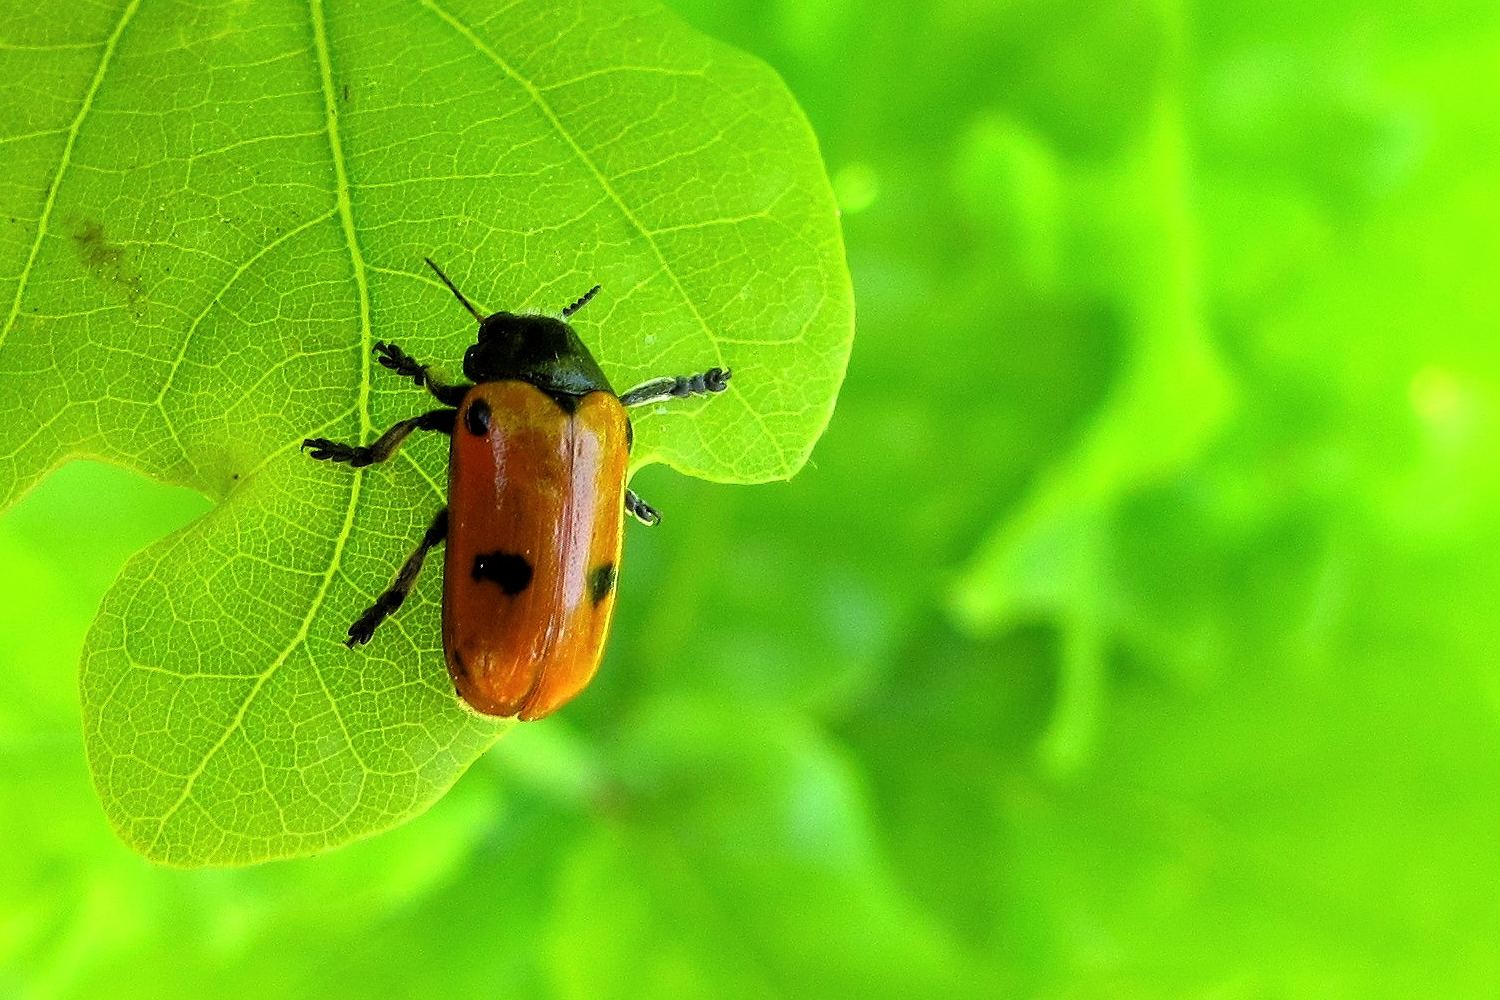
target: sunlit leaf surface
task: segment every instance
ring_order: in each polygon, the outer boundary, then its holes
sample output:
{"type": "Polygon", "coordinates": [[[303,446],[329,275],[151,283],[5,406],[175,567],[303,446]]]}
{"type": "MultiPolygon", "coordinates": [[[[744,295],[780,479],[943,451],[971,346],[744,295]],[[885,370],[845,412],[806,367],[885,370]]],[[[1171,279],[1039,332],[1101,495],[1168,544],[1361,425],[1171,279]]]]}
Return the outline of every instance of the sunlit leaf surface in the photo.
{"type": "Polygon", "coordinates": [[[13,499],[60,461],[83,454],[119,463],[222,501],[210,514],[132,560],[106,598],[86,646],[81,687],[91,766],[107,812],[127,841],[152,858],[182,864],[243,862],[318,851],[392,825],[426,807],[502,730],[457,705],[443,669],[436,619],[436,572],[376,644],[352,653],[340,645],[347,625],[385,586],[446,493],[444,442],[417,441],[386,466],[360,473],[311,462],[297,447],[307,435],[362,442],[431,402],[373,361],[372,343],[387,339],[455,375],[474,323],[421,261],[433,256],[482,308],[556,312],[597,282],[605,288],[576,322],[618,389],[652,377],[732,367],[736,377],[723,397],[654,408],[639,418],[635,459],[733,483],[786,477],[798,470],[828,417],[851,339],[851,303],[831,197],[808,126],[775,75],[648,5],[444,2],[183,4],[130,0],[58,21],[11,11],[0,19],[9,226],[0,251],[0,497],[13,499]]]}

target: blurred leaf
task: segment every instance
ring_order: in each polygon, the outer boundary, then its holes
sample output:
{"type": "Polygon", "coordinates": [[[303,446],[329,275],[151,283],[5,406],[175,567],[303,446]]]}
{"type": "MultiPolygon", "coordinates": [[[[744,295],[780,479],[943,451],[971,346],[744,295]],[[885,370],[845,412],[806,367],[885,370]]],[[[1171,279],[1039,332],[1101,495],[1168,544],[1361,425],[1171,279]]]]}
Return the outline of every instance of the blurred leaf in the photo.
{"type": "Polygon", "coordinates": [[[816,733],[773,712],[703,699],[663,699],[636,726],[620,754],[620,822],[604,823],[564,868],[551,952],[562,997],[771,997],[797,995],[868,997],[948,997],[955,988],[952,948],[929,919],[903,901],[877,851],[863,798],[850,767],[816,733]]]}
{"type": "Polygon", "coordinates": [[[617,384],[720,365],[737,371],[730,393],[713,404],[661,407],[639,420],[636,460],[741,483],[792,475],[827,422],[850,343],[851,303],[831,196],[810,131],[783,86],[763,65],[711,42],[648,3],[601,4],[574,11],[539,2],[492,12],[482,4],[150,5],[131,0],[59,21],[16,9],[5,13],[0,131],[13,167],[3,192],[12,227],[0,244],[0,300],[10,303],[0,338],[0,493],[11,502],[49,469],[75,454],[104,457],[223,501],[211,514],[134,559],[104,603],[83,660],[85,728],[98,791],[124,839],[151,857],[176,864],[239,863],[318,851],[393,825],[423,809],[503,730],[455,704],[436,640],[434,573],[370,652],[348,653],[339,642],[349,621],[380,591],[443,496],[443,450],[436,440],[410,445],[397,463],[360,473],[314,465],[295,450],[305,435],[363,441],[422,406],[418,393],[373,365],[373,341],[397,340],[418,358],[452,366],[473,337],[460,308],[420,263],[430,253],[482,307],[556,310],[597,281],[605,288],[578,325],[617,384]]]}
{"type": "Polygon", "coordinates": [[[980,634],[991,634],[1030,617],[1052,618],[1065,631],[1061,686],[1055,719],[1040,748],[1045,762],[1059,773],[1074,770],[1089,756],[1100,696],[1102,660],[1111,626],[1106,579],[1112,520],[1122,500],[1183,470],[1223,426],[1232,404],[1233,384],[1205,327],[1199,241],[1188,195],[1190,165],[1178,98],[1164,94],[1139,148],[1111,182],[1086,203],[1096,224],[1110,227],[1102,235],[1105,255],[1114,265],[1107,280],[1121,301],[1130,346],[1115,388],[1076,447],[1043,475],[1032,494],[991,533],[954,591],[954,608],[961,622],[980,634]]]}

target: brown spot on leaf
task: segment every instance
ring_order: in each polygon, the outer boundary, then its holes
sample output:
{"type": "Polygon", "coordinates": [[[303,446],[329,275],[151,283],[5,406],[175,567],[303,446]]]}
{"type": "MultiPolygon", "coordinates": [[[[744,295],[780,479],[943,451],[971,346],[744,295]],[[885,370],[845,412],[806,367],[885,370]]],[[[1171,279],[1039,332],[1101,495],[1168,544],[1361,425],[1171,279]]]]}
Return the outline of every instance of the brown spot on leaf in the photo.
{"type": "Polygon", "coordinates": [[[141,276],[127,249],[109,240],[103,222],[90,218],[78,218],[68,228],[69,234],[86,269],[95,277],[108,282],[124,290],[130,304],[134,307],[141,294],[141,276]]]}

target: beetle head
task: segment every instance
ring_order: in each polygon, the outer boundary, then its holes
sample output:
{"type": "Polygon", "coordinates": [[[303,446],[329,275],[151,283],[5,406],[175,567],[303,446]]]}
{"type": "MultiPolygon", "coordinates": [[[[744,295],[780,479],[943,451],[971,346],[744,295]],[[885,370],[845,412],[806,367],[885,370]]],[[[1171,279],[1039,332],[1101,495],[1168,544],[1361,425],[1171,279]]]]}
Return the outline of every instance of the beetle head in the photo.
{"type": "Polygon", "coordinates": [[[481,320],[477,342],[465,352],[463,366],[466,377],[476,383],[509,380],[526,381],[549,393],[580,396],[594,390],[613,391],[593,357],[569,324],[554,317],[497,312],[481,320]]]}
{"type": "Polygon", "coordinates": [[[525,381],[563,401],[562,397],[578,397],[595,390],[613,391],[599,366],[574,330],[565,320],[590,300],[598,290],[597,286],[564,310],[562,319],[544,316],[499,312],[486,316],[473,306],[439,267],[430,258],[425,261],[479,323],[478,341],[465,352],[463,367],[466,377],[475,383],[509,380],[525,381]]]}

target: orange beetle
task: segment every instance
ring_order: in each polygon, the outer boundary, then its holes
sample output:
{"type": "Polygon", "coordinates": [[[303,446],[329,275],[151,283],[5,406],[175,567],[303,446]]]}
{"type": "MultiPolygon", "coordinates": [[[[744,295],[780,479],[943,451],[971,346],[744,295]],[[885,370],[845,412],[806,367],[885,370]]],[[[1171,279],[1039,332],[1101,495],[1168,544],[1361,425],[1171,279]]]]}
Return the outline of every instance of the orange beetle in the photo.
{"type": "Polygon", "coordinates": [[[443,639],[448,668],[458,693],[475,711],[533,721],[554,712],[584,689],[598,669],[613,609],[625,511],[652,526],[661,516],[625,485],[632,434],[626,407],[723,391],[732,372],[715,368],[696,375],[654,379],[618,396],[567,320],[595,296],[598,285],[563,311],[560,318],[499,312],[483,316],[429,258],[427,263],[480,324],[477,341],[464,355],[463,368],[472,385],[446,385],[392,343],[374,345],[380,364],[428,389],[445,407],[397,423],[369,446],[352,446],[321,438],[303,440],[312,458],[363,466],[387,460],[413,430],[430,430],[450,434],[449,499],[392,583],[348,630],[348,647],[368,643],[377,627],[403,603],[416,581],[428,551],[446,540],[443,600],[443,639]]]}

